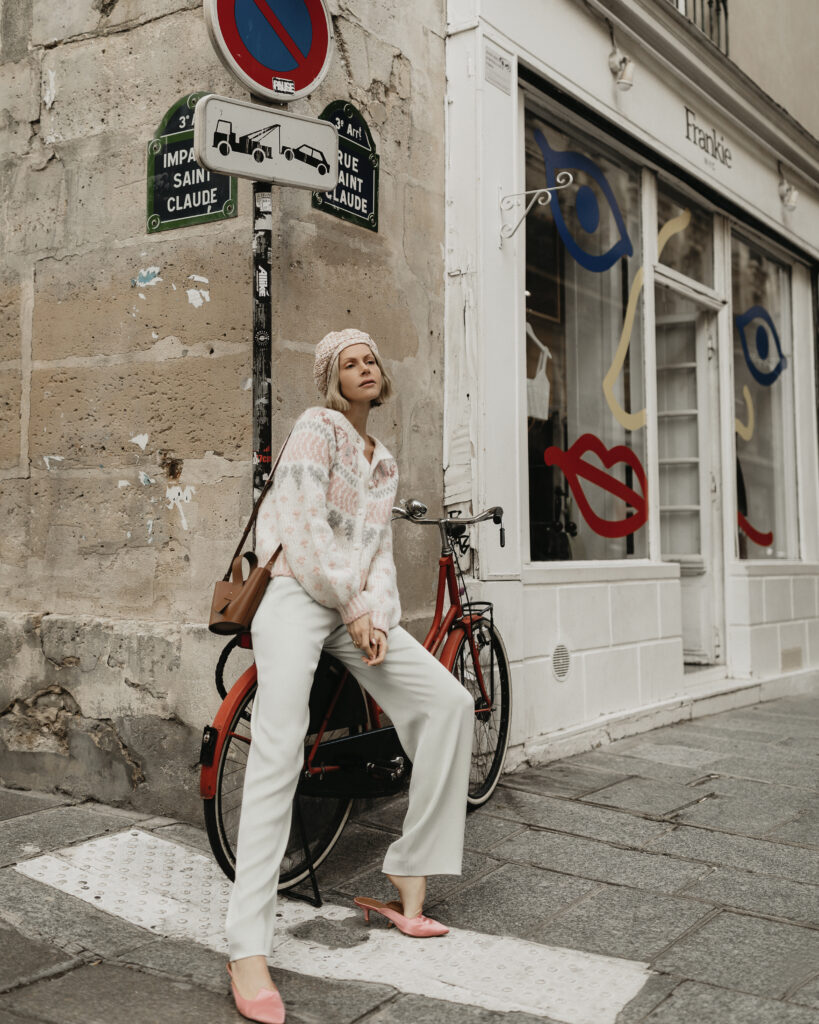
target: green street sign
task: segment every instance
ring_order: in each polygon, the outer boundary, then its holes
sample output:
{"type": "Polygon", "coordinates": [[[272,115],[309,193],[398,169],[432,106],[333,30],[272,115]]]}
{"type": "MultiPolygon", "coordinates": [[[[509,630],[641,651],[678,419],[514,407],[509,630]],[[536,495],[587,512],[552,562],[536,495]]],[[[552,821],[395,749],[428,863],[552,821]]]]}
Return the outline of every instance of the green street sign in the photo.
{"type": "Polygon", "coordinates": [[[371,132],[361,113],[349,101],[334,101],[325,108],[319,117],[336,125],[338,133],[339,157],[339,180],[333,191],[313,192],[312,206],[373,231],[378,231],[378,197],[379,159],[371,132]]]}
{"type": "Polygon", "coordinates": [[[237,216],[237,181],[235,177],[214,173],[200,166],[196,161],[193,150],[193,112],[197,100],[208,93],[201,91],[182,97],[168,110],[147,148],[147,233],[153,233],[237,216]]]}

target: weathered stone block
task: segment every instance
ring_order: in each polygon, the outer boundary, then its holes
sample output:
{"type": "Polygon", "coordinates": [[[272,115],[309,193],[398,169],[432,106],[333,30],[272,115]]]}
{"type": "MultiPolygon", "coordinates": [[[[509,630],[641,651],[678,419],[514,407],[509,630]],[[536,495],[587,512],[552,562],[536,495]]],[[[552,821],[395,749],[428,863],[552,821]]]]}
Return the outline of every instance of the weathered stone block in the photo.
{"type": "Polygon", "coordinates": [[[213,226],[206,237],[195,231],[174,232],[143,241],[138,248],[97,250],[56,260],[46,259],[37,263],[35,275],[34,360],[48,360],[90,355],[148,351],[159,360],[190,355],[207,356],[214,343],[244,343],[250,349],[251,323],[251,276],[249,233],[213,226]]]}
{"type": "MultiPolygon", "coordinates": [[[[395,234],[375,235],[314,210],[311,224],[297,220],[294,212],[278,240],[274,239],[271,280],[272,301],[277,312],[274,325],[279,338],[308,342],[311,347],[328,331],[355,326],[367,331],[376,339],[389,368],[395,360],[409,358],[417,353],[420,339],[426,335],[428,295],[420,295],[420,306],[413,306],[404,276],[385,272],[385,266],[403,261],[403,254],[395,249],[395,234]],[[359,259],[351,259],[351,245],[357,248],[359,259]]],[[[307,405],[317,398],[309,369],[300,392],[307,405]]],[[[283,218],[287,217],[295,200],[291,196],[283,211],[283,218]]]]}
{"type": "Polygon", "coordinates": [[[69,4],[54,5],[45,0],[34,0],[34,20],[32,40],[35,44],[47,45],[87,33],[102,33],[108,29],[136,21],[144,22],[176,11],[199,7],[198,0],[112,0],[74,0],[69,4]]]}
{"type": "Polygon", "coordinates": [[[110,802],[127,799],[133,789],[144,779],[139,764],[132,758],[110,722],[84,718],[70,692],[55,684],[41,690],[28,699],[18,698],[0,713],[0,749],[2,756],[4,782],[19,786],[51,790],[57,788],[76,796],[110,802]]]}
{"type": "Polygon", "coordinates": [[[248,394],[242,385],[251,372],[250,351],[245,355],[216,357],[171,359],[158,364],[147,363],[35,370],[33,375],[31,413],[31,457],[35,460],[50,455],[62,455],[62,467],[131,463],[138,448],[131,438],[148,433],[151,453],[160,448],[171,449],[181,457],[198,457],[210,449],[228,457],[240,457],[246,452],[249,433],[248,394]]]}
{"type": "Polygon", "coordinates": [[[5,224],[4,243],[7,254],[35,252],[39,250],[54,250],[63,243],[67,199],[65,167],[59,159],[40,154],[4,161],[0,165],[0,178],[6,184],[0,196],[0,218],[5,224]]]}
{"type": "Polygon", "coordinates": [[[40,114],[39,75],[38,65],[33,56],[18,62],[0,65],[0,151],[9,154],[21,154],[27,152],[32,132],[32,122],[38,121],[40,114]]]}
{"type": "Polygon", "coordinates": [[[19,276],[10,268],[6,268],[0,276],[0,363],[10,360],[19,360],[21,356],[21,324],[20,320],[21,302],[21,289],[19,276]]]}
{"type": "Polygon", "coordinates": [[[16,61],[27,55],[28,41],[31,33],[32,25],[32,0],[0,0],[0,60],[4,62],[9,61],[16,61]]]}
{"type": "Polygon", "coordinates": [[[15,369],[0,370],[0,468],[9,468],[17,466],[20,460],[20,434],[21,372],[15,369]]]}
{"type": "Polygon", "coordinates": [[[130,31],[114,34],[102,39],[90,39],[47,50],[43,56],[42,77],[43,94],[48,100],[42,113],[42,132],[44,136],[65,142],[105,131],[130,133],[135,149],[144,153],[142,145],[150,139],[168,108],[182,96],[194,91],[235,92],[235,81],[221,64],[209,41],[201,8],[149,22],[130,31]]]}

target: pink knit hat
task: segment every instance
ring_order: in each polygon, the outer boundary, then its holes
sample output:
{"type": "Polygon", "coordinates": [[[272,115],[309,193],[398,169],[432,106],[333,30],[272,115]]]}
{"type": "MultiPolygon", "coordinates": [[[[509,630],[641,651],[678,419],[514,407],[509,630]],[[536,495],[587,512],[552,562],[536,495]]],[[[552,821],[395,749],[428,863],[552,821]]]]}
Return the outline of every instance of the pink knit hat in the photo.
{"type": "Polygon", "coordinates": [[[314,369],[314,379],[319,392],[325,398],[327,394],[329,371],[335,360],[343,349],[352,345],[360,343],[368,345],[375,355],[380,358],[376,344],[368,334],[358,329],[352,328],[328,333],[316,346],[314,369]]]}

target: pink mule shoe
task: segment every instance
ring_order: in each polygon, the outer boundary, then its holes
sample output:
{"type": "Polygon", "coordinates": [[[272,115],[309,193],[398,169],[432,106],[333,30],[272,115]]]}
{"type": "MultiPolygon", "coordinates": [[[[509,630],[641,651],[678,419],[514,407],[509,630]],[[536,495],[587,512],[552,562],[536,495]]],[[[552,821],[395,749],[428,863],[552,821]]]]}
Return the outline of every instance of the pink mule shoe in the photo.
{"type": "Polygon", "coordinates": [[[230,964],[226,967],[231,979],[231,988],[236,1007],[239,1013],[246,1018],[259,1024],[285,1024],[285,1008],[279,992],[271,989],[263,988],[252,1000],[241,996],[234,982],[230,964]]]}
{"type": "Polygon", "coordinates": [[[421,914],[411,918],[407,918],[395,908],[396,904],[384,903],[374,899],[359,897],[355,897],[353,902],[364,910],[365,922],[369,923],[370,912],[374,911],[384,916],[403,933],[412,937],[429,937],[442,936],[450,932],[447,927],[421,914]]]}

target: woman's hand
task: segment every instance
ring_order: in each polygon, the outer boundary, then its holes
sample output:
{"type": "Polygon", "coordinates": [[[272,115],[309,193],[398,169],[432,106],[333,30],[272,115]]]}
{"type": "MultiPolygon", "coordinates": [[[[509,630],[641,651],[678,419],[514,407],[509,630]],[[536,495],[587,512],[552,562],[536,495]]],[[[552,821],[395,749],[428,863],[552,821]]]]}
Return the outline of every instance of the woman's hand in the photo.
{"type": "Polygon", "coordinates": [[[386,634],[382,630],[372,628],[371,618],[368,613],[347,624],[348,632],[355,646],[361,650],[363,662],[370,666],[380,664],[384,659],[388,647],[386,634]]]}
{"type": "Polygon", "coordinates": [[[379,664],[383,661],[386,655],[388,647],[387,635],[381,629],[373,629],[372,634],[371,647],[373,651],[373,656],[370,660],[364,659],[367,665],[372,666],[379,664]]]}
{"type": "Polygon", "coordinates": [[[373,632],[370,614],[368,613],[347,624],[347,629],[355,646],[361,650],[363,655],[363,660],[366,662],[374,656],[371,643],[373,632]]]}

